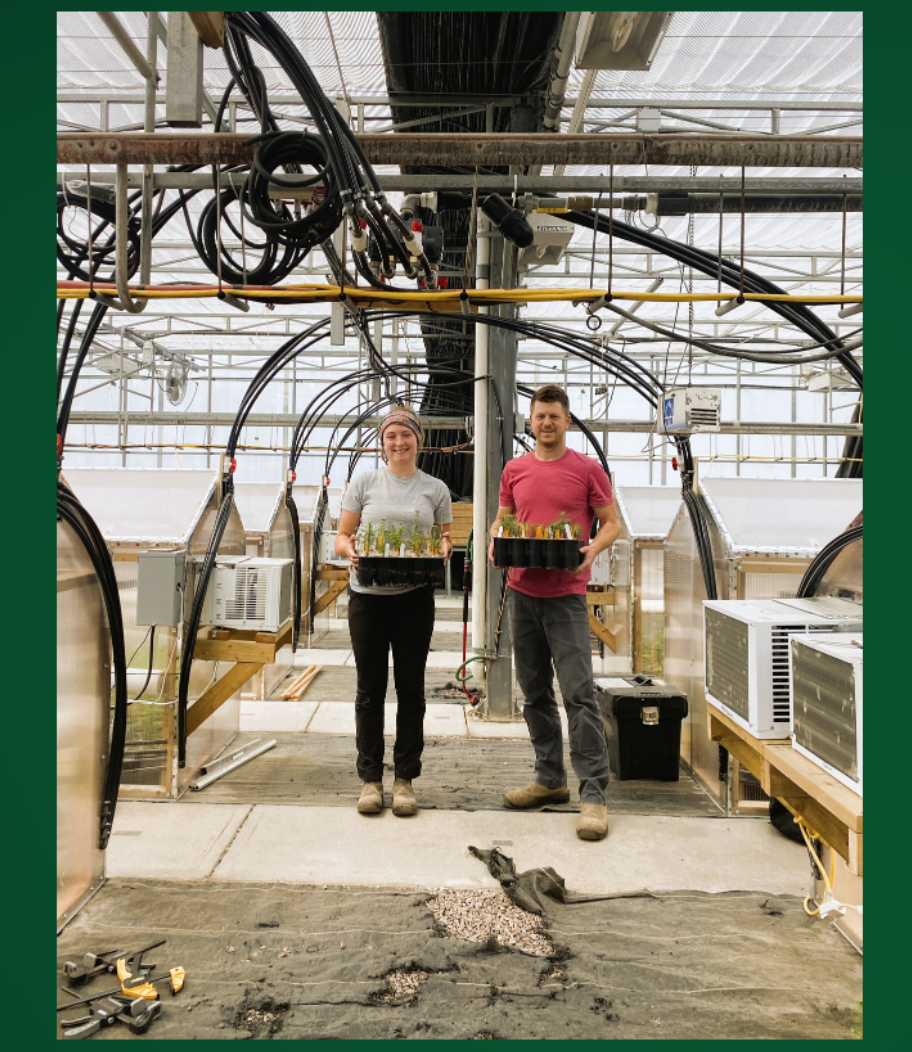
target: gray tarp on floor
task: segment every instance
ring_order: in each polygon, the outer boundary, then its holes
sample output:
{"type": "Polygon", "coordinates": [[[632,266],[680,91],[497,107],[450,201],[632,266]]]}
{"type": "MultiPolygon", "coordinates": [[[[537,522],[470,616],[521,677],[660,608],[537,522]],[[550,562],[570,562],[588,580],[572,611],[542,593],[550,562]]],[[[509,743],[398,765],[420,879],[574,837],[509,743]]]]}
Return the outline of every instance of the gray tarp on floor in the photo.
{"type": "MultiPolygon", "coordinates": [[[[805,916],[798,898],[749,893],[666,892],[654,899],[622,899],[549,908],[549,932],[557,949],[554,961],[441,937],[425,905],[429,895],[362,889],[114,881],[104,887],[58,939],[58,976],[63,962],[86,951],[167,939],[154,955],[161,967],[183,964],[187,972],[186,988],[174,999],[165,994],[164,1013],[146,1039],[269,1037],[374,1039],[383,1038],[851,1038],[855,1004],[862,993],[862,960],[829,924],[805,916]],[[377,1004],[389,989],[384,976],[393,969],[427,971],[412,1003],[377,1004]]],[[[96,1039],[133,1038],[125,1026],[100,1031],[96,1039]]]]}

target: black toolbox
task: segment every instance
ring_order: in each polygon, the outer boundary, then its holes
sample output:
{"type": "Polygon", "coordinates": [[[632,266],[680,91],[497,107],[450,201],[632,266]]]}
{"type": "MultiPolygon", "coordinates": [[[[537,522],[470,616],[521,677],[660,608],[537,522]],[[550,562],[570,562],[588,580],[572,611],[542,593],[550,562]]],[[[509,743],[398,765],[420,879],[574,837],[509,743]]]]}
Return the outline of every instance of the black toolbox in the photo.
{"type": "Polygon", "coordinates": [[[687,697],[674,687],[641,674],[635,677],[599,677],[595,678],[596,692],[608,741],[611,771],[619,780],[642,779],[676,782],[679,778],[679,762],[681,725],[688,712],[687,697]]]}

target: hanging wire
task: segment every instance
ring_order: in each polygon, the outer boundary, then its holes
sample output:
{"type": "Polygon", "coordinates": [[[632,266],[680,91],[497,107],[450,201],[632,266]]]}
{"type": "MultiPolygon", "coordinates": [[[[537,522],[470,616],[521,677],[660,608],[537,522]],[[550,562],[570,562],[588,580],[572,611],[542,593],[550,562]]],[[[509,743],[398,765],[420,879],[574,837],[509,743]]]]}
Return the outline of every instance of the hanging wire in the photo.
{"type": "Polygon", "coordinates": [[[594,288],[594,270],[596,254],[596,242],[598,230],[598,216],[602,194],[601,189],[599,191],[595,206],[595,211],[596,221],[593,227],[593,237],[590,268],[590,289],[594,288]]]}

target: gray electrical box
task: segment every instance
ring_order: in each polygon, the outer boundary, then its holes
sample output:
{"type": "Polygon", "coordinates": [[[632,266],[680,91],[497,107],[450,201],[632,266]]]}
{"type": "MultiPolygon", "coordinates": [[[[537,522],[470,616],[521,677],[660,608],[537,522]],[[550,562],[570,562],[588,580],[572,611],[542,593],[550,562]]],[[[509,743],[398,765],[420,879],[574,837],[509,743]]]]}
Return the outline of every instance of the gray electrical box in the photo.
{"type": "Polygon", "coordinates": [[[139,626],[162,625],[178,625],[181,616],[182,594],[186,587],[185,580],[186,552],[182,550],[150,550],[139,553],[136,622],[139,626]]]}

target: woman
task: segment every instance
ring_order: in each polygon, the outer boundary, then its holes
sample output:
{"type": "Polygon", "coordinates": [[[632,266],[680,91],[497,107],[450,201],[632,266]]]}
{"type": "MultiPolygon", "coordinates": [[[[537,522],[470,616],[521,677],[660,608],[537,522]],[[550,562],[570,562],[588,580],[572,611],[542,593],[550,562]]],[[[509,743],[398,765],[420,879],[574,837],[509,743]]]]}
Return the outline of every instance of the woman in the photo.
{"type": "Polygon", "coordinates": [[[357,672],[356,713],[357,772],[364,783],[356,810],[363,814],[379,814],[383,808],[384,707],[388,680],[388,655],[392,646],[394,679],[397,696],[396,732],[394,754],[393,814],[408,817],[418,812],[412,782],[421,772],[425,707],[424,676],[436,611],[432,586],[361,586],[356,577],[358,558],[355,535],[362,522],[377,526],[382,522],[411,524],[417,513],[419,529],[428,533],[435,524],[442,532],[441,554],[448,561],[452,550],[450,531],[453,510],[447,485],[417,469],[416,460],[425,439],[419,416],[408,407],[397,407],[384,418],[379,430],[383,468],[356,477],[346,491],[335,542],[335,553],[351,559],[349,625],[357,672]]]}

